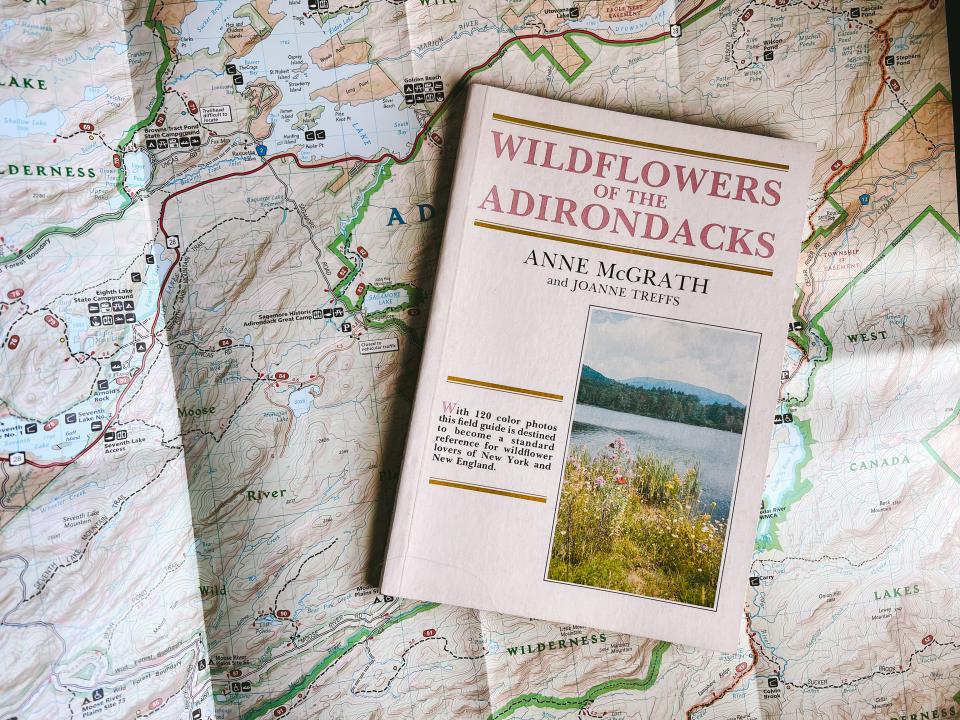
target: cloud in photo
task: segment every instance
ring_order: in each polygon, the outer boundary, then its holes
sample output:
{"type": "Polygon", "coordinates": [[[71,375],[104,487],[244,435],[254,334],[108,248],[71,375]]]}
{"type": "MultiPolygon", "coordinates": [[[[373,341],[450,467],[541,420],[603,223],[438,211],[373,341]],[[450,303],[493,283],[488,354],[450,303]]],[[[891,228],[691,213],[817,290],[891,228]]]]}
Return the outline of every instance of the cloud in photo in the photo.
{"type": "Polygon", "coordinates": [[[641,376],[689,383],[730,395],[745,405],[748,401],[755,368],[758,338],[755,334],[685,322],[599,309],[593,309],[582,363],[613,379],[624,380],[641,376]]]}

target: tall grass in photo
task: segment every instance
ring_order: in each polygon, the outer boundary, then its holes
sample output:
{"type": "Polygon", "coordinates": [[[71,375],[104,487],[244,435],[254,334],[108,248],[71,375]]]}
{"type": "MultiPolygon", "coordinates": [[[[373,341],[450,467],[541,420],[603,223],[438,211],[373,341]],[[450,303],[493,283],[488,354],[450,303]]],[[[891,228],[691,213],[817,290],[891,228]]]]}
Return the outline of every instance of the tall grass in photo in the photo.
{"type": "Polygon", "coordinates": [[[679,468],[651,453],[634,455],[623,438],[618,436],[603,452],[592,454],[581,447],[571,451],[566,463],[548,575],[550,579],[710,607],[714,604],[725,535],[725,523],[714,519],[702,508],[698,466],[679,468]]]}

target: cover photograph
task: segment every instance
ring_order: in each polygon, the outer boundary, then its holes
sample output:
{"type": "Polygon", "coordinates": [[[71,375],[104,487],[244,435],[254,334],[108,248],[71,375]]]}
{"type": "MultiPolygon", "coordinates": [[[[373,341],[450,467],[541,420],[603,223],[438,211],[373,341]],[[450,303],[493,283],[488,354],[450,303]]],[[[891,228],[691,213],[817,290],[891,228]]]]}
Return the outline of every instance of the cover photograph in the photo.
{"type": "Polygon", "coordinates": [[[772,427],[786,418],[777,397],[814,145],[614,113],[476,85],[470,90],[430,320],[382,584],[385,593],[621,632],[722,650],[736,647],[772,427]]]}

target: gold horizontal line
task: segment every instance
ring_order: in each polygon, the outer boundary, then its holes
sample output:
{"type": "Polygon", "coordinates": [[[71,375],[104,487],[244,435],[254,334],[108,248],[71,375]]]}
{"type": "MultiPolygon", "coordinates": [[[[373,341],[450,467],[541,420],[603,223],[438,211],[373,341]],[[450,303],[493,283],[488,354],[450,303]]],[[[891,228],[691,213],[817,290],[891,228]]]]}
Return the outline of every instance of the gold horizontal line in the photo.
{"type": "Polygon", "coordinates": [[[471,379],[455,376],[447,376],[448,382],[473,386],[500,391],[531,396],[556,401],[563,401],[562,395],[501,384],[471,379]]]}
{"type": "Polygon", "coordinates": [[[535,502],[546,503],[546,497],[542,496],[480,485],[471,484],[436,478],[429,478],[429,484],[434,485],[479,492],[535,502]]]}
{"type": "Polygon", "coordinates": [[[483,228],[565,243],[600,249],[617,251],[623,253],[679,262],[772,277],[774,271],[766,269],[707,260],[685,256],[681,256],[636,248],[587,240],[511,226],[488,222],[480,220],[475,220],[473,225],[483,228]]]}
{"type": "Polygon", "coordinates": [[[560,133],[621,144],[668,153],[699,157],[733,163],[749,165],[784,172],[789,170],[789,165],[691,149],[637,140],[545,123],[493,112],[493,119],[508,123],[531,127],[560,133]]]}

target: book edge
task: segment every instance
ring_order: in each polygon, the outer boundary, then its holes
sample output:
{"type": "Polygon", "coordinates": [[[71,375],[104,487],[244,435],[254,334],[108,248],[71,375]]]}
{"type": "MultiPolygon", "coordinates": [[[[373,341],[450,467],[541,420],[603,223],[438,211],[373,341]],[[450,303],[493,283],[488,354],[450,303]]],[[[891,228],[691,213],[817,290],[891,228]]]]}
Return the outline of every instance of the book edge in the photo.
{"type": "Polygon", "coordinates": [[[600,116],[615,116],[615,123],[624,125],[638,121],[647,122],[665,129],[672,128],[679,131],[681,127],[687,131],[704,132],[711,139],[701,136],[698,145],[705,146],[722,144],[722,136],[731,134],[738,135],[743,139],[769,145],[772,151],[774,144],[784,144],[798,148],[805,146],[812,148],[815,153],[818,146],[816,142],[761,134],[744,129],[721,127],[696,123],[685,120],[671,119],[618,109],[597,107],[575,100],[561,99],[536,95],[532,96],[525,93],[503,88],[490,86],[489,90],[495,95],[534,97],[546,104],[565,106],[575,113],[583,112],[600,116]]]}
{"type": "MultiPolygon", "coordinates": [[[[381,591],[402,597],[408,549],[415,520],[416,503],[419,487],[418,482],[421,459],[419,449],[426,435],[430,407],[426,396],[437,392],[439,366],[443,351],[451,308],[448,304],[445,308],[432,307],[426,337],[400,473],[400,483],[394,508],[381,581],[381,591]]],[[[477,147],[487,99],[487,86],[472,83],[469,87],[457,158],[454,170],[447,216],[442,235],[438,269],[432,299],[452,296],[457,273],[467,211],[465,200],[467,194],[462,185],[471,181],[478,158],[477,147]]]]}

